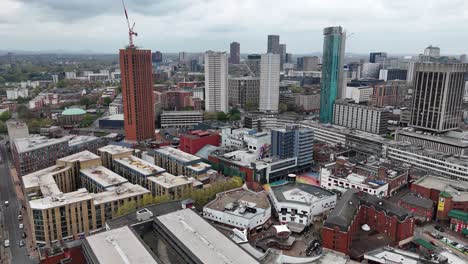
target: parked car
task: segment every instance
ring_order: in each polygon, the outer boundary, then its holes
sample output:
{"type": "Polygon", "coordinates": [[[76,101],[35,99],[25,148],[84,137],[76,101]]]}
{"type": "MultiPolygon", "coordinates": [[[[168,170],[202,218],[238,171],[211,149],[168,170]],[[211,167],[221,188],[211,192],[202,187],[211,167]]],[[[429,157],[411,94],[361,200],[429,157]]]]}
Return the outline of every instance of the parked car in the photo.
{"type": "Polygon", "coordinates": [[[18,215],[18,220],[22,220],[23,218],[21,214],[18,215]]]}
{"type": "Polygon", "coordinates": [[[23,229],[24,228],[24,224],[20,223],[19,226],[20,229],[23,229]]]}
{"type": "Polygon", "coordinates": [[[9,247],[10,246],[10,242],[9,239],[6,239],[4,242],[4,247],[9,247]]]}
{"type": "Polygon", "coordinates": [[[5,206],[9,206],[9,201],[6,201],[4,202],[5,206]]]}
{"type": "Polygon", "coordinates": [[[434,229],[438,230],[440,232],[444,232],[445,230],[440,226],[435,226],[434,229]]]}
{"type": "Polygon", "coordinates": [[[432,244],[433,246],[437,246],[437,244],[433,241],[431,239],[430,244],[432,244]]]}
{"type": "Polygon", "coordinates": [[[20,240],[18,244],[20,246],[18,247],[22,247],[26,245],[25,244],[24,240],[20,240]]]}
{"type": "Polygon", "coordinates": [[[22,234],[22,238],[26,238],[27,236],[26,232],[23,232],[22,234]]]}

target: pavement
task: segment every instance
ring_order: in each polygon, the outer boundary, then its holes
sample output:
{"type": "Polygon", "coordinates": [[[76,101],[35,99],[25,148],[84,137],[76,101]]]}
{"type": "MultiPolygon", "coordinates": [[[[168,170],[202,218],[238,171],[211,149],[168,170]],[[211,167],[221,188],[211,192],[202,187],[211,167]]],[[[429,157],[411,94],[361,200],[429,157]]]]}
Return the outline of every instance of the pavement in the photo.
{"type": "MultiPolygon", "coordinates": [[[[18,244],[21,239],[21,237],[23,230],[19,228],[18,213],[22,206],[21,201],[17,199],[16,187],[12,180],[10,168],[11,161],[9,156],[10,156],[5,147],[5,141],[1,140],[0,143],[0,153],[1,157],[0,166],[0,209],[3,216],[0,227],[2,230],[0,233],[2,245],[2,249],[5,238],[10,240],[10,247],[4,248],[2,257],[0,263],[25,264],[34,263],[38,263],[30,258],[27,247],[19,247],[18,244]],[[9,206],[5,206],[5,201],[9,201],[9,206]]],[[[16,183],[17,187],[20,183],[16,183]]],[[[29,238],[32,235],[28,235],[29,238]]]]}
{"type": "Polygon", "coordinates": [[[468,244],[468,240],[460,235],[449,230],[447,226],[436,223],[429,223],[422,226],[415,226],[415,237],[422,238],[427,241],[433,241],[438,247],[436,251],[438,253],[440,253],[447,250],[444,248],[448,248],[452,253],[459,257],[463,259],[468,263],[468,255],[454,249],[442,242],[432,237],[429,233],[435,233],[447,238],[460,244],[466,245],[468,244]],[[445,230],[444,232],[440,232],[434,229],[434,225],[441,225],[445,230]]]}

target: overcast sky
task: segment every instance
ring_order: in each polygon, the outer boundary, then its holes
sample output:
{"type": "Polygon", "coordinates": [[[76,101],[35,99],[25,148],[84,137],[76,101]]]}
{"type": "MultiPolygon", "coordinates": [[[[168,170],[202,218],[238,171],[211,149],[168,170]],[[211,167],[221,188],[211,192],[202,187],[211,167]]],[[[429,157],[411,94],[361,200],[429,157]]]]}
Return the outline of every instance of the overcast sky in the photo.
{"type": "MultiPolygon", "coordinates": [[[[350,33],[355,33],[347,41],[346,52],[366,53],[373,51],[383,51],[401,54],[417,54],[430,44],[440,46],[442,54],[455,54],[468,53],[468,1],[464,0],[127,0],[126,3],[130,19],[136,22],[135,31],[140,34],[135,41],[138,46],[165,52],[218,50],[228,51],[230,42],[237,41],[241,43],[241,53],[266,52],[267,34],[280,34],[280,43],[287,43],[287,51],[294,54],[317,52],[322,52],[322,29],[327,26],[342,25],[350,33]]],[[[128,43],[127,27],[120,0],[0,0],[0,50],[55,50],[59,49],[72,51],[89,50],[100,52],[113,53],[128,43]]]]}

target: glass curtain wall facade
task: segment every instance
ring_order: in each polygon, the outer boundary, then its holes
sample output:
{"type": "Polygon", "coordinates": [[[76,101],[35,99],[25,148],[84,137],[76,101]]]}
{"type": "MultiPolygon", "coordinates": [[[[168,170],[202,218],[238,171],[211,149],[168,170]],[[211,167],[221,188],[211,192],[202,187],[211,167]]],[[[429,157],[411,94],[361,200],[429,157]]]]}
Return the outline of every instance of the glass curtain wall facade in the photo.
{"type": "Polygon", "coordinates": [[[342,27],[328,27],[324,29],[324,40],[322,64],[321,94],[320,115],[320,122],[325,123],[331,123],[333,118],[333,104],[337,98],[341,98],[344,91],[343,82],[343,68],[345,44],[345,34],[343,31],[342,27]]]}

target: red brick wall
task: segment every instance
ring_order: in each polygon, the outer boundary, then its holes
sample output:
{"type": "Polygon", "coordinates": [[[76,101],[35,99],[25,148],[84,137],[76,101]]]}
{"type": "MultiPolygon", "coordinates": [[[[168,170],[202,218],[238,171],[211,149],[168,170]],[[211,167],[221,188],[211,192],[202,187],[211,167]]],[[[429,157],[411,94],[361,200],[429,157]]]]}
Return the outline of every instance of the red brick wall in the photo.
{"type": "Polygon", "coordinates": [[[213,134],[207,136],[201,137],[197,137],[197,138],[189,136],[183,135],[180,138],[180,140],[179,149],[185,152],[192,154],[196,154],[200,149],[209,144],[215,146],[219,146],[221,142],[221,138],[219,134],[213,134]]]}
{"type": "Polygon", "coordinates": [[[420,207],[406,203],[400,200],[398,203],[398,205],[402,207],[407,209],[420,217],[421,217],[425,218],[425,221],[428,220],[432,219],[433,215],[433,211],[432,209],[428,209],[421,207],[420,207]]]}
{"type": "Polygon", "coordinates": [[[349,254],[349,248],[351,240],[351,236],[350,234],[345,232],[341,232],[338,228],[334,229],[323,227],[322,232],[323,247],[327,248],[343,253],[347,255],[349,254]]]}

